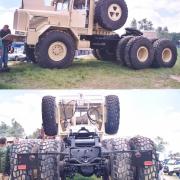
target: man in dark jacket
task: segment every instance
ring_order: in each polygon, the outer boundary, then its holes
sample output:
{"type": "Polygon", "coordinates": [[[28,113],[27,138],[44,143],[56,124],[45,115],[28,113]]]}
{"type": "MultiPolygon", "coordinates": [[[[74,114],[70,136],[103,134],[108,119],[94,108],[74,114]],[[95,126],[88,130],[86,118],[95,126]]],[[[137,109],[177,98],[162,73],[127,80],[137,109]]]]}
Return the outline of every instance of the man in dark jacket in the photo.
{"type": "Polygon", "coordinates": [[[9,71],[8,64],[8,51],[10,43],[8,40],[3,39],[6,35],[11,34],[11,32],[8,25],[4,25],[3,29],[0,30],[0,37],[2,40],[3,49],[2,50],[2,56],[0,62],[0,71],[9,71]]]}

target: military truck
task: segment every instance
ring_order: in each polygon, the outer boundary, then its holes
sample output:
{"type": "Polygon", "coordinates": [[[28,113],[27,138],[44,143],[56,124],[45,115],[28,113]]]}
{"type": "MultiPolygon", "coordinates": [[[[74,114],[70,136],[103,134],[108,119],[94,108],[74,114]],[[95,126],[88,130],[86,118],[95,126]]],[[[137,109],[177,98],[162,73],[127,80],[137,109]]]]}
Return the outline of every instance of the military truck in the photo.
{"type": "Polygon", "coordinates": [[[120,105],[118,96],[114,95],[110,95],[103,97],[85,97],[81,95],[80,97],[64,97],[58,101],[57,98],[50,96],[43,97],[42,102],[42,124],[45,136],[44,136],[43,140],[26,140],[17,144],[12,147],[11,160],[11,179],[17,179],[60,180],[73,179],[77,173],[85,177],[89,177],[94,175],[105,180],[153,180],[158,179],[158,159],[153,141],[148,138],[137,136],[133,138],[119,138],[117,134],[120,122],[120,105]],[[116,135],[116,138],[109,135],[116,135]],[[107,135],[112,138],[107,139],[107,135]]]}
{"type": "Polygon", "coordinates": [[[113,61],[119,64],[128,66],[129,68],[138,69],[142,69],[152,67],[172,67],[175,65],[177,58],[177,50],[175,45],[171,41],[164,39],[154,39],[150,40],[143,36],[143,33],[135,29],[126,28],[126,33],[121,36],[114,32],[115,31],[123,27],[128,17],[128,10],[126,2],[123,0],[51,0],[48,5],[46,0],[22,0],[21,8],[16,10],[14,16],[14,27],[16,35],[23,36],[26,44],[26,51],[27,57],[40,66],[46,68],[66,68],[72,64],[75,54],[75,50],[91,48],[95,57],[100,60],[105,61],[113,61]]]}

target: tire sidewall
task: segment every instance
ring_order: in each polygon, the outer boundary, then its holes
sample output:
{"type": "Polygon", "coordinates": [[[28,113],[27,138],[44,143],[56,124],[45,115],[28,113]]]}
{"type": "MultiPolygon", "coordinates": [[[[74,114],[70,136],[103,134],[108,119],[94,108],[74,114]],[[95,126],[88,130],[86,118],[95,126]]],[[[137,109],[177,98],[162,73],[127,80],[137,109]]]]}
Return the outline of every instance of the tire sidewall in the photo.
{"type": "Polygon", "coordinates": [[[117,133],[119,129],[120,119],[120,105],[118,96],[110,95],[108,97],[107,95],[105,100],[106,106],[106,117],[105,128],[105,132],[110,135],[116,134],[117,133]]]}
{"type": "Polygon", "coordinates": [[[153,61],[154,55],[154,51],[153,47],[151,43],[148,39],[142,37],[140,38],[139,38],[133,42],[132,43],[132,44],[129,51],[130,55],[131,63],[133,68],[138,70],[139,69],[144,69],[150,67],[153,61]],[[143,62],[139,61],[138,56],[137,58],[137,53],[138,49],[142,46],[143,46],[147,48],[148,50],[149,55],[147,59],[143,62]]]}
{"type": "Polygon", "coordinates": [[[57,135],[58,131],[58,127],[56,121],[56,112],[57,108],[55,102],[55,97],[49,96],[45,96],[44,98],[43,96],[42,105],[42,115],[43,127],[46,135],[50,136],[54,136],[57,135]]]}
{"type": "MultiPolygon", "coordinates": [[[[105,22],[105,26],[107,26],[102,28],[107,28],[109,30],[116,30],[122,27],[125,23],[127,19],[127,10],[128,12],[127,7],[124,1],[125,0],[107,0],[103,1],[101,0],[102,2],[100,3],[102,3],[100,7],[97,12],[101,14],[102,23],[104,24],[105,22]],[[113,4],[117,4],[121,7],[122,13],[120,19],[116,21],[112,21],[109,17],[108,12],[108,8],[113,4]]],[[[102,25],[101,22],[100,24],[102,25]]]]}
{"type": "Polygon", "coordinates": [[[127,44],[132,37],[133,36],[126,36],[128,37],[123,37],[118,43],[116,53],[117,61],[121,63],[119,64],[126,65],[125,58],[124,60],[125,54],[125,49],[127,44]]]}
{"type": "Polygon", "coordinates": [[[173,67],[175,65],[177,58],[177,50],[175,46],[171,41],[167,40],[159,40],[161,41],[156,41],[154,46],[155,48],[155,60],[157,64],[161,67],[166,67],[164,68],[173,67]],[[162,53],[165,48],[169,48],[170,49],[172,53],[172,57],[170,61],[168,62],[163,61],[162,57],[162,53]]]}
{"type": "Polygon", "coordinates": [[[41,59],[39,63],[42,67],[49,68],[64,68],[70,65],[71,65],[72,62],[74,58],[75,52],[75,46],[74,42],[72,38],[69,34],[63,32],[53,31],[51,33],[50,31],[44,39],[43,38],[43,42],[39,47],[39,52],[37,53],[41,54],[41,57],[43,54],[43,58],[42,56],[41,59]],[[63,42],[67,49],[67,53],[65,57],[61,60],[59,61],[55,61],[50,58],[48,52],[48,50],[51,44],[55,42],[63,42]]]}

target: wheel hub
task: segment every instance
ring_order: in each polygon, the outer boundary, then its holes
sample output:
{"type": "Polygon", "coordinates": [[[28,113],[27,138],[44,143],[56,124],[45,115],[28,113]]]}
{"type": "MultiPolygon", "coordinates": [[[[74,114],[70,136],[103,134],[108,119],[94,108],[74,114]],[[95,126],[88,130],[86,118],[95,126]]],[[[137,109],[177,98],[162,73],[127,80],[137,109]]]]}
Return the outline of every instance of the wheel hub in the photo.
{"type": "Polygon", "coordinates": [[[144,62],[148,59],[149,53],[148,49],[144,46],[142,46],[138,49],[137,53],[137,57],[140,62],[144,62]]]}
{"type": "Polygon", "coordinates": [[[117,4],[113,4],[109,6],[108,10],[108,14],[109,18],[113,21],[117,21],[121,18],[122,14],[122,10],[120,6],[117,4]]]}
{"type": "Polygon", "coordinates": [[[172,58],[172,53],[171,49],[167,48],[165,48],[162,53],[162,60],[165,62],[170,62],[170,61],[172,58]]]}
{"type": "Polygon", "coordinates": [[[62,42],[56,42],[52,43],[49,47],[48,52],[49,57],[54,61],[60,61],[64,59],[67,53],[67,49],[66,45],[62,42]]]}

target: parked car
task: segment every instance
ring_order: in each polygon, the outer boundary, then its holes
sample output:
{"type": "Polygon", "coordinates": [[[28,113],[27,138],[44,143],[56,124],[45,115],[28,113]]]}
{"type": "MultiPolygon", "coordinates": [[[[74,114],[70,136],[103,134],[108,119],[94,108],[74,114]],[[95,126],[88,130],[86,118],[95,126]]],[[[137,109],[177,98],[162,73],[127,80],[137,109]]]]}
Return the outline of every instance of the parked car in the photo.
{"type": "Polygon", "coordinates": [[[26,54],[24,52],[24,43],[20,42],[14,42],[11,47],[9,51],[8,58],[10,60],[20,61],[24,61],[26,58],[26,54]]]}
{"type": "Polygon", "coordinates": [[[179,160],[176,159],[172,159],[171,161],[170,159],[164,167],[164,173],[168,173],[168,175],[172,176],[175,172],[177,175],[180,171],[180,160],[178,159],[179,160]]]}
{"type": "Polygon", "coordinates": [[[15,52],[11,54],[8,54],[8,58],[10,61],[14,61],[12,60],[17,61],[24,61],[26,58],[26,54],[25,54],[22,52],[15,52]]]}

